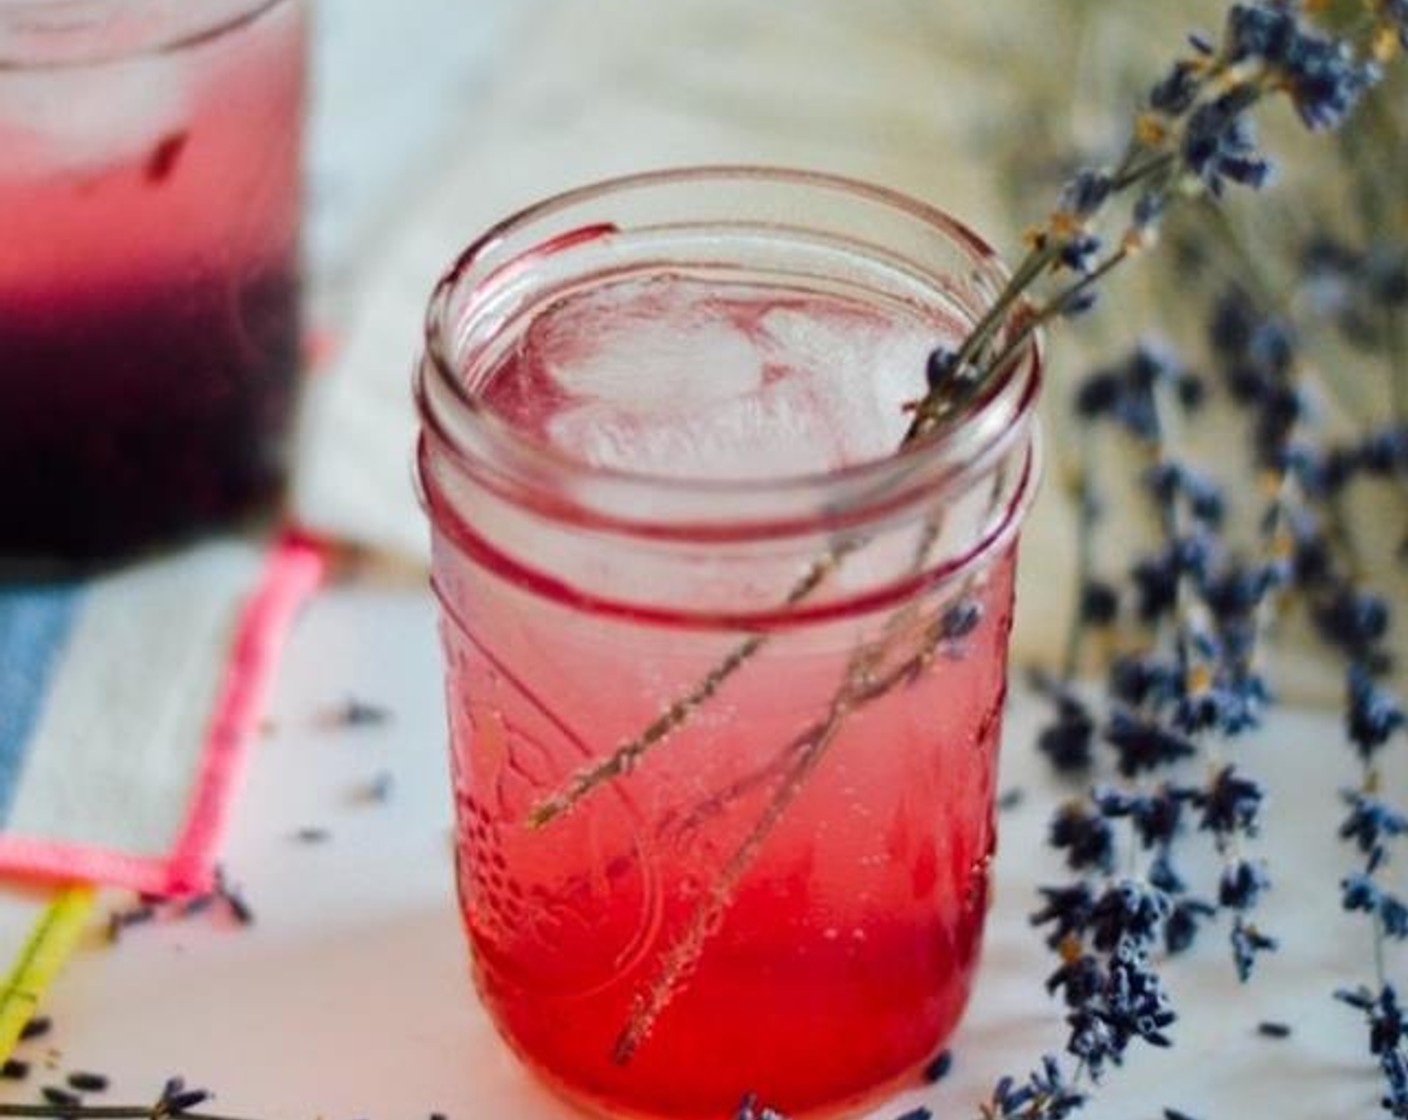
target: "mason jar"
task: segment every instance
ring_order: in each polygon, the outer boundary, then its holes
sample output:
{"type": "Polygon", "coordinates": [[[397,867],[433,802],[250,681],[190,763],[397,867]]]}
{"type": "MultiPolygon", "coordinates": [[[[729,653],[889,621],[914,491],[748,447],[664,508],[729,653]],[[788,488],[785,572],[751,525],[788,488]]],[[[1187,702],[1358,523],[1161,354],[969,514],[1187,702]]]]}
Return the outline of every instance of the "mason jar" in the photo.
{"type": "Polygon", "coordinates": [[[479,995],[509,1047],[562,1094],[605,1115],[724,1117],[749,1098],[792,1117],[856,1109],[913,1080],[959,1021],[978,959],[994,842],[993,804],[1018,532],[1036,477],[1031,417],[1043,366],[1038,342],[1026,340],[960,412],[922,440],[903,438],[934,346],[955,345],[994,299],[1005,274],[988,245],[946,213],[878,187],[817,174],[753,168],[701,168],[640,175],[573,191],[532,207],[489,230],[460,256],[433,292],[417,376],[419,489],[431,524],[457,821],[457,887],[479,995]]]}

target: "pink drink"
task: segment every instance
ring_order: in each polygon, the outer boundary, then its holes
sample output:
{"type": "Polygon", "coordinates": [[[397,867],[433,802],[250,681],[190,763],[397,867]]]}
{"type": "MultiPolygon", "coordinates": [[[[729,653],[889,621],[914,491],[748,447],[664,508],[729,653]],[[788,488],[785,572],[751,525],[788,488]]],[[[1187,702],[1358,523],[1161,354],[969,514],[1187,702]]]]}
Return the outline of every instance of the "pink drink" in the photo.
{"type": "MultiPolygon", "coordinates": [[[[458,886],[479,992],[504,1037],[524,1061],[569,1097],[612,1116],[731,1117],[747,1093],[793,1117],[854,1110],[916,1075],[959,1020],[977,960],[993,846],[992,797],[1011,610],[1013,536],[1031,481],[1023,425],[1034,381],[1014,378],[1013,396],[989,399],[957,457],[894,460],[931,346],[962,331],[961,301],[893,298],[888,271],[867,275],[843,255],[845,284],[809,268],[672,266],[654,231],[699,245],[665,221],[643,233],[601,226],[554,234],[484,265],[477,288],[452,273],[433,306],[430,356],[421,371],[422,483],[435,532],[434,581],[441,603],[458,827],[458,886]],[[633,743],[616,775],[583,784],[583,773],[633,743]],[[794,594],[800,578],[827,554],[841,557],[805,594],[794,594]],[[664,733],[641,745],[640,733],[690,694],[664,733]]],[[[625,190],[678,187],[699,172],[624,181],[625,190]]],[[[851,191],[854,185],[777,174],[784,187],[851,191]]]]}
{"type": "Polygon", "coordinates": [[[228,15],[227,24],[146,28],[143,5],[107,5],[90,29],[47,31],[33,4],[0,15],[0,44],[28,62],[0,74],[0,386],[0,552],[88,557],[111,556],[268,509],[280,494],[298,361],[300,165],[305,23],[300,1],[218,4],[206,11],[228,15]]]}

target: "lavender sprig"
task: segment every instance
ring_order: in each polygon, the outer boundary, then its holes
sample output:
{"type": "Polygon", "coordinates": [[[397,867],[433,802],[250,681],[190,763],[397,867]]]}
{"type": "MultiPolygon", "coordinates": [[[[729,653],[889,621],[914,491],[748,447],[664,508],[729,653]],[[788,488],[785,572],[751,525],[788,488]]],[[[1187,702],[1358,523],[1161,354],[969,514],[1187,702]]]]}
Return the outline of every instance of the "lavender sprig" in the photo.
{"type": "Polygon", "coordinates": [[[197,1111],[213,1097],[208,1090],[189,1087],[181,1077],[172,1077],[167,1080],[155,1101],[148,1105],[87,1105],[74,1094],[64,1094],[72,1099],[55,1100],[56,1093],[46,1093],[47,1104],[0,1104],[0,1117],[22,1117],[37,1120],[44,1118],[74,1118],[78,1120],[236,1120],[236,1118],[197,1111]]]}
{"type": "MultiPolygon", "coordinates": [[[[1151,854],[1144,875],[1168,900],[1161,932],[1166,950],[1176,953],[1190,946],[1201,922],[1217,908],[1191,893],[1173,863],[1173,844],[1192,808],[1200,813],[1199,830],[1210,835],[1225,864],[1214,894],[1219,906],[1233,914],[1232,942],[1239,975],[1249,974],[1255,953],[1271,944],[1247,918],[1268,883],[1263,868],[1243,855],[1244,840],[1255,834],[1261,791],[1230,764],[1220,764],[1204,787],[1166,781],[1155,787],[1139,785],[1147,777],[1205,753],[1201,740],[1211,733],[1235,735],[1257,723],[1265,692],[1237,623],[1266,596],[1275,582],[1237,580],[1242,571],[1222,564],[1217,536],[1224,509],[1220,490],[1201,473],[1171,456],[1170,414],[1179,400],[1195,406],[1203,394],[1196,381],[1165,353],[1142,346],[1123,362],[1099,371],[1082,388],[1078,403],[1086,420],[1112,423],[1128,433],[1150,462],[1144,481],[1164,540],[1134,571],[1140,618],[1148,627],[1162,626],[1167,644],[1115,660],[1110,683],[1111,711],[1098,732],[1112,752],[1114,768],[1129,788],[1096,788],[1085,800],[1058,813],[1052,832],[1053,845],[1067,848],[1071,868],[1111,876],[1116,866],[1116,822],[1130,820],[1138,847],[1151,854]],[[1244,588],[1240,599],[1224,590],[1229,583],[1244,588]],[[1088,861],[1084,855],[1099,848],[1100,858],[1088,861]]],[[[1070,700],[1058,702],[1057,727],[1071,724],[1070,700]]],[[[1098,720],[1086,706],[1081,715],[1094,736],[1098,720]]],[[[1048,727],[1039,743],[1046,750],[1053,730],[1048,727]]]]}
{"type": "MultiPolygon", "coordinates": [[[[1247,975],[1257,955],[1275,945],[1248,917],[1268,882],[1262,867],[1244,851],[1256,829],[1261,793],[1232,763],[1218,763],[1205,785],[1140,786],[1151,773],[1201,753],[1211,732],[1232,736],[1255,724],[1267,696],[1256,661],[1260,616],[1285,578],[1282,550],[1287,533],[1278,501],[1266,514],[1269,557],[1254,570],[1236,566],[1215,547],[1214,505],[1199,476],[1156,447],[1166,443],[1163,396],[1183,396],[1155,363],[1123,403],[1153,428],[1150,493],[1161,511],[1164,546],[1140,571],[1141,614],[1172,637],[1165,652],[1121,672],[1122,703],[1102,734],[1115,751],[1127,788],[1092,792],[1083,805],[1058,818],[1053,837],[1065,847],[1085,886],[1047,897],[1062,962],[1048,983],[1067,1000],[1073,1073],[1051,1058],[1023,1083],[1001,1082],[986,1109],[989,1116],[1034,1118],[1066,1115],[1084,1103],[1083,1079],[1096,1080],[1137,1040],[1166,1046],[1174,1016],[1152,963],[1154,947],[1186,948],[1200,921],[1218,907],[1233,914],[1231,937],[1238,974],[1247,975]],[[1193,816],[1224,859],[1213,904],[1189,893],[1171,859],[1172,838],[1193,816]],[[1146,867],[1115,876],[1114,821],[1128,821],[1131,853],[1145,855],[1146,867]]],[[[1316,30],[1293,0],[1261,0],[1233,6],[1217,45],[1198,37],[1152,91],[1121,157],[1110,167],[1082,171],[1069,182],[1056,209],[1028,238],[1028,250],[989,309],[956,349],[937,348],[929,358],[927,394],[913,405],[905,446],[943,431],[1046,323],[1089,311],[1105,278],[1156,243],[1164,214],[1189,198],[1220,198],[1234,187],[1261,187],[1271,167],[1258,148],[1251,112],[1264,100],[1285,95],[1308,129],[1338,126],[1379,74],[1384,26],[1398,27],[1396,6],[1367,0],[1372,18],[1351,34],[1336,37],[1316,30]],[[1101,230],[1118,201],[1125,208],[1120,234],[1109,242],[1101,230]]],[[[531,823],[542,825],[663,742],[757,652],[762,640],[750,638],[641,734],[537,807],[531,823]]],[[[827,554],[787,599],[800,602],[845,556],[827,554]]],[[[1267,427],[1267,445],[1285,442],[1297,416],[1267,427]]],[[[1067,696],[1067,731],[1094,727],[1067,696]]]]}
{"type": "MultiPolygon", "coordinates": [[[[1111,686],[1117,704],[1103,736],[1116,749],[1119,772],[1126,780],[1199,753],[1198,737],[1215,730],[1232,736],[1256,724],[1269,695],[1258,665],[1259,640],[1272,604],[1290,579],[1288,491],[1296,485],[1288,454],[1303,411],[1294,393],[1261,393],[1257,445],[1263,463],[1279,479],[1263,519],[1264,559],[1252,567],[1221,555],[1215,533],[1222,512],[1218,493],[1202,475],[1167,455],[1168,435],[1158,406],[1172,379],[1147,350],[1087,382],[1078,405],[1088,417],[1110,418],[1153,450],[1146,485],[1161,509],[1164,546],[1135,569],[1139,615],[1172,639],[1172,651],[1117,662],[1111,686]]],[[[1135,1037],[1159,1046],[1168,1042],[1161,1028],[1174,1020],[1148,964],[1147,942],[1122,956],[1133,961],[1141,987],[1168,1022],[1145,1012],[1146,1033],[1123,1033],[1102,999],[1113,975],[1109,963],[1090,951],[1115,944],[1096,920],[1113,899],[1142,899],[1146,920],[1162,928],[1169,950],[1184,949],[1214,905],[1185,894],[1185,885],[1168,856],[1186,806],[1196,806],[1225,863],[1217,887],[1217,906],[1233,913],[1231,940],[1238,974],[1245,979],[1259,953],[1275,946],[1247,916],[1268,885],[1265,870],[1242,853],[1243,840],[1255,833],[1261,795],[1259,787],[1225,764],[1205,790],[1165,783],[1159,794],[1101,790],[1058,814],[1051,837],[1074,868],[1098,876],[1071,887],[1045,889],[1046,905],[1032,920],[1055,927],[1048,940],[1063,960],[1047,984],[1068,1002],[1069,1051],[1077,1062],[1071,1081],[1099,1077],[1105,1060],[1117,1062],[1135,1037]],[[1116,820],[1141,818],[1160,826],[1139,840],[1157,851],[1143,878],[1114,880],[1116,820]]],[[[1140,126],[1151,140],[1164,140],[1172,117],[1183,138],[1177,156],[1209,196],[1218,197],[1229,183],[1261,186],[1269,167],[1256,150],[1247,110],[1274,88],[1286,91],[1309,128],[1336,126],[1377,73],[1364,51],[1311,31],[1294,4],[1270,3],[1233,6],[1219,47],[1195,40],[1194,56],[1179,62],[1153,92],[1140,126]]],[[[1088,764],[1089,750],[1051,749],[1093,739],[1098,720],[1065,689],[1047,690],[1056,701],[1056,722],[1042,733],[1041,746],[1060,760],[1088,764]]],[[[1064,1116],[1073,1106],[1049,1106],[1036,1094],[1012,1109],[988,1107],[985,1116],[1064,1116]]],[[[1170,195],[1149,192],[1140,206],[1160,212],[1170,195]]],[[[1075,627],[1091,624],[1085,612],[1077,611],[1075,627]]],[[[1366,905],[1382,906],[1378,898],[1360,891],[1366,905]]]]}
{"type": "MultiPolygon", "coordinates": [[[[1353,845],[1361,860],[1361,868],[1348,874],[1340,883],[1340,905],[1347,912],[1364,914],[1370,925],[1373,939],[1373,985],[1336,993],[1336,998],[1365,1014],[1370,1050],[1384,1076],[1385,1092],[1381,1104],[1391,1117],[1408,1118],[1408,1032],[1396,988],[1387,975],[1384,948],[1386,940],[1408,941],[1408,902],[1387,887],[1384,878],[1394,848],[1408,832],[1408,817],[1382,794],[1378,756],[1403,729],[1406,716],[1395,698],[1376,680],[1373,665],[1380,662],[1371,644],[1348,656],[1345,727],[1361,768],[1359,788],[1342,791],[1348,811],[1338,831],[1341,839],[1353,845]]],[[[1387,636],[1387,621],[1374,631],[1381,637],[1387,636]]],[[[1355,634],[1355,646],[1365,641],[1363,634],[1355,634]]]]}
{"type": "MultiPolygon", "coordinates": [[[[1371,1052],[1384,1076],[1383,1108],[1392,1116],[1408,1118],[1408,1050],[1396,989],[1385,973],[1384,941],[1408,939],[1408,904],[1384,885],[1393,845],[1408,831],[1408,818],[1383,796],[1379,758],[1408,722],[1402,707],[1380,680],[1392,661],[1387,650],[1391,618],[1386,601],[1363,587],[1359,550],[1339,507],[1347,487],[1359,474],[1359,463],[1373,462],[1375,474],[1397,469],[1397,441],[1376,430],[1347,445],[1321,447],[1307,440],[1276,447],[1267,443],[1265,433],[1283,427],[1290,409],[1276,400],[1295,399],[1286,389],[1295,383],[1297,364],[1290,326],[1240,292],[1223,299],[1214,325],[1214,350],[1224,359],[1236,401],[1259,415],[1257,451],[1263,462],[1277,463],[1300,484],[1293,493],[1300,500],[1286,511],[1286,522],[1294,528],[1294,575],[1323,644],[1345,663],[1345,733],[1359,761],[1359,786],[1342,793],[1347,809],[1338,837],[1354,847],[1362,863],[1340,881],[1340,905],[1348,912],[1365,914],[1373,936],[1373,985],[1335,993],[1338,999],[1365,1014],[1371,1052]]],[[[1313,265],[1307,282],[1320,287],[1319,265],[1313,265]]],[[[1311,311],[1324,310],[1311,300],[1311,311]]]]}

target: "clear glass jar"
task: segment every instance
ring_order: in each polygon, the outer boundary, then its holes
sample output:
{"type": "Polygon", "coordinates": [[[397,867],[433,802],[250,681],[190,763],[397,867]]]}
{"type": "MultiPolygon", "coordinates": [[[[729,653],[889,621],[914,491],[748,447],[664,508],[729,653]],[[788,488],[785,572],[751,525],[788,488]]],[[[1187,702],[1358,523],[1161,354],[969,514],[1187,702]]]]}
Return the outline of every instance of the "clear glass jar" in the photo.
{"type": "Polygon", "coordinates": [[[959,1020],[977,959],[994,838],[992,810],[1017,533],[1036,478],[1030,422],[1042,367],[1038,344],[1027,344],[960,417],[896,455],[905,399],[923,394],[926,351],[959,338],[993,298],[1004,275],[987,245],[944,213],[875,187],[803,172],[720,168],[654,173],[582,189],[529,209],[489,231],[460,257],[433,295],[418,378],[420,489],[432,526],[434,587],[440,602],[458,830],[458,886],[479,991],[505,1039],[528,1064],[569,1097],[613,1115],[722,1117],[749,1094],[791,1116],[856,1108],[914,1076],[959,1020]]]}
{"type": "Polygon", "coordinates": [[[304,0],[0,0],[0,364],[0,556],[107,559],[272,510],[281,495],[299,359],[301,157],[305,94],[307,12],[304,0]]]}

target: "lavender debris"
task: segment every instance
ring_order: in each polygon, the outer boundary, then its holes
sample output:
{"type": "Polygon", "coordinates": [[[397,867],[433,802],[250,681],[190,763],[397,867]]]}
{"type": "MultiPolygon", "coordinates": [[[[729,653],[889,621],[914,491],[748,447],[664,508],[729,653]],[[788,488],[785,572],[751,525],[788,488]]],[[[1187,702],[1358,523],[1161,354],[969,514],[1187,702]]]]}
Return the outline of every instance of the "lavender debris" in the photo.
{"type": "Polygon", "coordinates": [[[389,722],[391,715],[390,709],[354,698],[350,698],[341,705],[327,712],[320,722],[329,727],[342,728],[378,726],[389,722]]]}
{"type": "Polygon", "coordinates": [[[76,1071],[68,1074],[67,1081],[70,1088],[81,1092],[104,1092],[109,1086],[109,1078],[100,1074],[83,1071],[76,1071]]]}
{"type": "Polygon", "coordinates": [[[927,1083],[936,1083],[944,1078],[950,1073],[953,1063],[953,1055],[951,1050],[945,1049],[935,1056],[924,1068],[923,1077],[927,1083]]]}
{"type": "Polygon", "coordinates": [[[355,794],[355,800],[364,803],[384,804],[389,801],[394,791],[394,775],[388,770],[380,770],[371,777],[366,784],[359,788],[355,794]]]}
{"type": "Polygon", "coordinates": [[[46,1016],[34,1016],[23,1027],[19,1036],[20,1041],[26,1041],[45,1036],[49,1033],[52,1027],[52,1020],[46,1016]]]}
{"type": "Polygon", "coordinates": [[[81,1104],[81,1099],[79,1095],[57,1086],[48,1085],[42,1087],[41,1094],[48,1103],[59,1106],[77,1106],[81,1104]]]}
{"type": "Polygon", "coordinates": [[[1008,812],[1017,808],[1022,805],[1026,798],[1026,791],[1020,787],[1012,787],[1003,792],[997,800],[997,809],[1001,812],[1008,812]]]}

